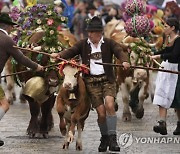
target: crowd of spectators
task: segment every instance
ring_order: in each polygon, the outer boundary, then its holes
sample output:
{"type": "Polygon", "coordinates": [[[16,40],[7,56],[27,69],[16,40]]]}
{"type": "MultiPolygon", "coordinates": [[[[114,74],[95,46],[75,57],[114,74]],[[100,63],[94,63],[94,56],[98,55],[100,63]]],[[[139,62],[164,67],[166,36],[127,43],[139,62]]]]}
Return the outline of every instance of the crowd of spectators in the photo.
{"type": "MultiPolygon", "coordinates": [[[[104,25],[105,25],[114,18],[116,19],[120,19],[125,20],[125,17],[123,16],[124,10],[124,6],[125,0],[53,0],[56,1],[62,1],[65,7],[63,15],[67,17],[68,17],[68,23],[67,25],[70,30],[76,37],[79,40],[84,38],[87,37],[86,27],[88,19],[90,19],[94,16],[98,15],[102,17],[103,26],[104,25]],[[115,2],[117,1],[118,3],[115,2]]],[[[170,16],[175,16],[180,19],[180,8],[178,5],[180,4],[179,0],[146,0],[147,5],[152,5],[158,8],[163,10],[164,14],[164,20],[165,20],[170,16]]],[[[1,0],[0,3],[0,9],[2,12],[6,12],[10,11],[10,10],[13,5],[20,7],[25,7],[27,6],[29,2],[42,2],[39,0],[1,0]]]]}

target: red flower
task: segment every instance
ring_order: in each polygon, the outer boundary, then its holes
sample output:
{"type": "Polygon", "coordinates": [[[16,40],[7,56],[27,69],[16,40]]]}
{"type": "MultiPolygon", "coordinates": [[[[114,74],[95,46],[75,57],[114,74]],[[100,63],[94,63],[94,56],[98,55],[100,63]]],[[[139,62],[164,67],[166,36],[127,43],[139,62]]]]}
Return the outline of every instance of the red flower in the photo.
{"type": "Polygon", "coordinates": [[[67,64],[72,66],[73,67],[77,67],[79,70],[80,71],[83,73],[88,74],[89,72],[89,68],[85,65],[83,64],[79,65],[75,60],[71,60],[69,61],[62,61],[59,65],[58,70],[59,68],[59,73],[62,77],[64,74],[63,75],[63,70],[65,66],[66,64],[67,66],[67,64]]]}
{"type": "Polygon", "coordinates": [[[87,66],[85,64],[81,64],[80,69],[81,72],[87,74],[89,74],[89,70],[87,66]]]}
{"type": "Polygon", "coordinates": [[[62,29],[63,28],[59,25],[57,28],[58,31],[61,31],[62,29]]]}
{"type": "Polygon", "coordinates": [[[54,21],[53,19],[48,19],[47,23],[49,26],[53,25],[54,21]]]}

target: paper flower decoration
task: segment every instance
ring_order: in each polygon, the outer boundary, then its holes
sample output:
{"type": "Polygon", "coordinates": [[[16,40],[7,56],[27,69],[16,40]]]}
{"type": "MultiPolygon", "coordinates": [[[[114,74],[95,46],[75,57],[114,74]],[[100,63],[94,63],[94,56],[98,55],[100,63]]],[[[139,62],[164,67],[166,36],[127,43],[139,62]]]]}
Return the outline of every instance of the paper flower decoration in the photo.
{"type": "Polygon", "coordinates": [[[146,8],[145,4],[143,0],[127,0],[126,3],[125,7],[125,11],[129,16],[133,16],[134,14],[141,15],[145,13],[146,12],[146,8]]]}
{"type": "Polygon", "coordinates": [[[153,23],[145,16],[134,16],[134,17],[127,20],[125,24],[125,29],[127,33],[128,34],[133,37],[140,37],[145,35],[149,33],[153,26],[153,23]]]}

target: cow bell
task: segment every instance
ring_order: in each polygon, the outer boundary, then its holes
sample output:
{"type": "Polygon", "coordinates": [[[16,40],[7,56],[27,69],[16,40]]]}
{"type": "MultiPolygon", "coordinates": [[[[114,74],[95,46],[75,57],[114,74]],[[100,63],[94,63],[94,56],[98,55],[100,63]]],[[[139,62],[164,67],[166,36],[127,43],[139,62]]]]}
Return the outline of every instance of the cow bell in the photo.
{"type": "Polygon", "coordinates": [[[40,103],[40,105],[48,99],[48,95],[46,95],[46,94],[48,90],[48,86],[45,82],[44,78],[40,77],[36,77],[38,76],[34,77],[33,77],[27,81],[24,87],[23,91],[23,95],[26,96],[30,97],[34,99],[34,101],[38,102],[39,105],[40,103]]]}
{"type": "Polygon", "coordinates": [[[75,100],[76,98],[76,97],[74,93],[70,93],[69,96],[69,100],[75,100]]]}

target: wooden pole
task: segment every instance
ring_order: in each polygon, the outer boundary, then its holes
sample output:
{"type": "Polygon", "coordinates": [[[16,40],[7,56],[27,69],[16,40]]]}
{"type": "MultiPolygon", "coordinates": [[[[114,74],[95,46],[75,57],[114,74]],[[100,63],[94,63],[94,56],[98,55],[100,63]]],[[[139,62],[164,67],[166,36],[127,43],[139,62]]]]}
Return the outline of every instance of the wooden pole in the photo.
{"type": "MultiPolygon", "coordinates": [[[[161,69],[157,68],[149,67],[135,66],[132,66],[131,64],[130,68],[133,69],[137,69],[135,68],[139,69],[143,69],[157,71],[165,72],[170,73],[176,74],[180,75],[180,72],[178,71],[174,71],[161,69]]],[[[97,64],[102,65],[106,65],[116,67],[123,67],[123,65],[121,64],[116,64],[106,63],[94,62],[97,64]]]]}
{"type": "MultiPolygon", "coordinates": [[[[29,70],[21,71],[10,74],[4,75],[5,76],[0,76],[0,78],[2,78],[6,77],[20,74],[25,73],[26,73],[34,70],[30,69],[29,70]]],[[[58,66],[60,64],[51,64],[53,65],[44,66],[44,68],[55,67],[53,66],[58,66]]]]}
{"type": "MultiPolygon", "coordinates": [[[[51,54],[47,53],[34,50],[20,47],[16,46],[13,46],[13,47],[21,50],[25,50],[31,52],[38,53],[39,54],[43,54],[48,56],[51,57],[51,54]]],[[[65,59],[59,57],[58,59],[62,61],[64,61],[74,65],[78,67],[82,67],[89,70],[89,68],[85,66],[83,66],[76,64],[72,63],[69,61],[65,59]]]]}

